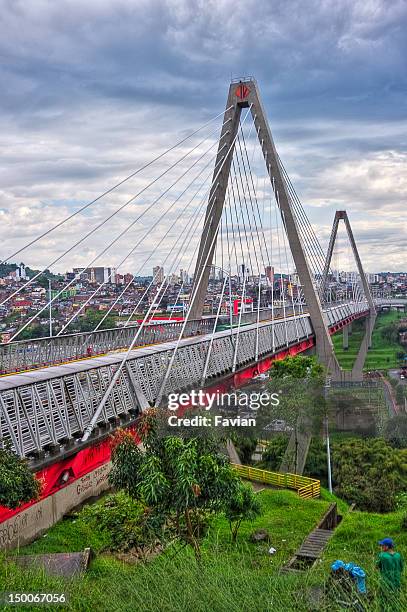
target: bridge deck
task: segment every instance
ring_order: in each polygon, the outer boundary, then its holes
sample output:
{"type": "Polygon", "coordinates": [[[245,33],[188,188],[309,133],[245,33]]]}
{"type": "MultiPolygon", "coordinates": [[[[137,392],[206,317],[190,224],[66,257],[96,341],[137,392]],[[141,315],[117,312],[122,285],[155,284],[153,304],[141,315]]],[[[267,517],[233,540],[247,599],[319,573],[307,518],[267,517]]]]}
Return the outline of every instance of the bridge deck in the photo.
{"type": "MultiPolygon", "coordinates": [[[[189,388],[200,388],[202,377],[210,346],[211,350],[206,377],[207,383],[232,374],[285,350],[297,352],[310,346],[309,342],[314,336],[309,314],[263,322],[259,324],[251,323],[235,329],[197,335],[179,340],[173,339],[149,346],[137,347],[131,352],[101,413],[98,423],[106,425],[135,413],[147,402],[152,405],[158,397],[163,379],[174,350],[178,346],[177,358],[174,362],[164,390],[164,396],[189,388]]],[[[97,356],[0,377],[0,437],[10,442],[20,457],[55,451],[59,446],[80,438],[98,407],[112,378],[125,355],[116,351],[102,356],[97,356]]],[[[355,318],[366,315],[365,304],[354,303],[334,307],[326,312],[328,326],[334,331],[355,318]]]]}
{"type": "MultiPolygon", "coordinates": [[[[5,390],[53,379],[106,366],[117,365],[121,363],[125,351],[121,351],[102,356],[88,358],[70,362],[62,365],[50,366],[29,371],[14,374],[10,374],[0,377],[0,392],[5,390]]],[[[171,351],[176,347],[177,341],[173,340],[174,341],[164,342],[148,346],[136,348],[129,353],[129,360],[162,352],[171,351]]],[[[179,348],[199,344],[210,341],[212,334],[206,334],[195,337],[181,339],[179,342],[179,348]]],[[[234,336],[239,333],[238,329],[234,328],[231,335],[230,329],[214,333],[214,337],[219,338],[234,336]]],[[[257,324],[251,324],[243,326],[245,332],[257,329],[257,324]]],[[[270,325],[270,320],[258,324],[260,329],[270,325]]],[[[308,319],[310,315],[299,315],[296,319],[308,319]]],[[[281,323],[280,319],[275,322],[281,323]]]]}

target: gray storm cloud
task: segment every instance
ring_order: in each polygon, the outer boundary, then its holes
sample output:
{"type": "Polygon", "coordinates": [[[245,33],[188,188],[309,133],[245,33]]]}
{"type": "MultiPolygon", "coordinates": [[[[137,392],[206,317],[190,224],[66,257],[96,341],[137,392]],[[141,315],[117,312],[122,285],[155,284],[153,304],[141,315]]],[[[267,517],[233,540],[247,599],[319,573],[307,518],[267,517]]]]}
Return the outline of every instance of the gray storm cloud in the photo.
{"type": "MultiPolygon", "coordinates": [[[[0,232],[2,257],[106,188],[223,109],[230,76],[249,74],[257,77],[280,154],[325,247],[335,208],[347,208],[368,270],[405,268],[406,225],[403,220],[407,187],[406,46],[407,6],[403,1],[353,0],[314,2],[251,0],[241,3],[227,1],[90,1],[2,0],[0,15],[0,232]]],[[[61,252],[71,239],[82,234],[134,191],[129,188],[88,214],[80,217],[47,244],[24,253],[23,260],[32,265],[47,265],[51,248],[61,252]]],[[[60,270],[85,263],[90,254],[102,248],[106,239],[102,234],[61,264],[60,270]]],[[[109,228],[118,231],[137,214],[136,206],[109,228]]],[[[111,261],[120,259],[120,245],[111,252],[111,261]]],[[[127,263],[132,271],[140,260],[136,257],[127,263]]],[[[150,262],[145,273],[149,273],[157,260],[150,262]]]]}

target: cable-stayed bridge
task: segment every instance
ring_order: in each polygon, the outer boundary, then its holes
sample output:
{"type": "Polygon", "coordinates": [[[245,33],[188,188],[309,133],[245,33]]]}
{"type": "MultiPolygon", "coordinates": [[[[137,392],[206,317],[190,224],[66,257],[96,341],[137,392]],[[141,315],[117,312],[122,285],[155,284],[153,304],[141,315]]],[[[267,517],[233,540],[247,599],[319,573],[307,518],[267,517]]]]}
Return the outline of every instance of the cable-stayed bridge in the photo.
{"type": "MultiPolygon", "coordinates": [[[[53,338],[19,341],[19,335],[77,281],[72,278],[13,335],[11,342],[0,346],[0,434],[21,457],[33,457],[38,467],[60,462],[61,468],[52,486],[61,486],[60,474],[68,474],[62,485],[76,477],[69,459],[106,436],[106,432],[131,421],[147,406],[161,406],[169,392],[229,382],[248,372],[250,377],[269,368],[272,360],[313,348],[334,380],[360,380],[376,313],[346,211],[337,211],[327,254],[323,249],[275,147],[256,81],[251,78],[230,83],[225,112],[217,115],[121,181],[3,258],[9,262],[22,252],[37,248],[55,238],[59,249],[44,268],[2,301],[2,305],[22,293],[47,269],[58,265],[102,235],[102,248],[94,247],[83,274],[100,260],[116,256],[115,269],[131,264],[137,271],[113,299],[102,319],[91,333],[69,333],[75,321],[113,279],[104,279],[53,338]],[[331,264],[338,228],[343,220],[358,273],[345,295],[337,296],[330,290],[331,264]],[[352,372],[342,372],[334,352],[330,335],[359,318],[366,320],[366,333],[352,372]],[[187,293],[187,311],[182,321],[153,322],[172,285],[175,272],[181,268],[194,277],[187,293]],[[137,274],[155,264],[161,265],[136,302],[124,326],[106,331],[99,328],[115,306],[125,300],[137,274]],[[83,214],[89,221],[89,229],[69,244],[62,239],[73,235],[66,230],[83,214]],[[211,316],[203,315],[209,294],[215,307],[211,316]],[[106,210],[100,204],[110,198],[106,210]],[[141,322],[133,324],[136,313],[141,322]],[[234,315],[232,304],[239,304],[234,315]],[[253,304],[249,313],[244,305],[253,304]]],[[[185,280],[180,279],[176,301],[186,292],[185,280]]]]}

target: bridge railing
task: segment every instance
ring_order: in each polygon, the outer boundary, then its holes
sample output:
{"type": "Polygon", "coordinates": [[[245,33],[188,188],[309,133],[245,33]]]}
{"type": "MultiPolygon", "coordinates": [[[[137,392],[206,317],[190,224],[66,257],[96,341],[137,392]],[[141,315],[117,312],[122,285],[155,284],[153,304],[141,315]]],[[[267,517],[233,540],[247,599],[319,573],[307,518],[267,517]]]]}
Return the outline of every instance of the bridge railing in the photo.
{"type": "MultiPolygon", "coordinates": [[[[79,333],[0,344],[0,374],[12,373],[54,365],[87,358],[125,349],[130,345],[138,329],[138,324],[125,327],[114,328],[92,332],[79,333]]],[[[136,347],[176,340],[179,336],[182,326],[182,321],[170,321],[145,325],[140,334],[136,347]]],[[[365,305],[354,303],[347,303],[331,306],[326,309],[328,324],[332,325],[356,312],[365,309],[365,305]]],[[[183,337],[189,337],[213,332],[214,317],[208,317],[201,320],[188,321],[183,337]]],[[[259,317],[260,322],[271,320],[272,313],[276,319],[281,319],[284,314],[288,317],[293,317],[294,311],[292,307],[283,308],[276,306],[273,311],[269,308],[260,310],[259,317]]],[[[242,326],[257,322],[258,312],[243,313],[240,322],[242,326]]],[[[225,325],[229,325],[229,317],[222,316],[219,321],[225,325]]],[[[234,326],[239,324],[239,315],[234,315],[231,322],[234,326]]]]}
{"type": "MultiPolygon", "coordinates": [[[[30,373],[0,378],[0,438],[11,442],[12,446],[21,457],[57,448],[61,444],[72,443],[82,435],[105,393],[106,387],[122,361],[122,355],[111,353],[96,359],[87,359],[67,367],[44,368],[30,373]]],[[[307,348],[313,332],[309,315],[262,322],[259,327],[255,324],[248,324],[243,328],[216,332],[213,338],[209,333],[183,339],[178,347],[177,358],[174,362],[163,395],[189,388],[200,388],[207,356],[212,341],[212,349],[207,372],[207,382],[231,375],[233,363],[238,370],[280,351],[296,352],[307,348]],[[239,332],[239,350],[235,355],[235,341],[239,332]]],[[[108,426],[121,418],[126,418],[138,410],[140,392],[151,405],[155,403],[166,371],[177,342],[170,340],[159,344],[153,348],[139,348],[130,355],[100,416],[100,426],[108,426]]],[[[351,313],[358,314],[360,306],[344,306],[337,307],[330,318],[335,322],[351,313]]],[[[203,323],[213,329],[213,319],[203,323]]]]}
{"type": "MultiPolygon", "coordinates": [[[[16,372],[92,357],[127,348],[131,343],[140,325],[130,325],[125,327],[79,333],[0,344],[0,374],[16,372]]],[[[136,347],[178,339],[182,326],[182,321],[171,321],[145,325],[141,331],[136,347]]],[[[212,319],[190,320],[186,326],[184,337],[208,333],[213,329],[212,319]]]]}

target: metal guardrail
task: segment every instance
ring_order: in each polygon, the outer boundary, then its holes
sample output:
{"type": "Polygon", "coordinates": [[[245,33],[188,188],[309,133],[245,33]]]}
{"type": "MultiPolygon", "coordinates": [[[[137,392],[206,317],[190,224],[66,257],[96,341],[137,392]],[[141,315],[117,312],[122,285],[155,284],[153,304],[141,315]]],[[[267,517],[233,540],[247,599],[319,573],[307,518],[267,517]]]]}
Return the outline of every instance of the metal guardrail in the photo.
{"type": "MultiPolygon", "coordinates": [[[[57,448],[59,444],[71,444],[82,435],[104,395],[107,386],[122,360],[122,355],[111,352],[106,356],[45,368],[38,368],[24,373],[0,377],[0,437],[11,442],[16,452],[22,457],[57,448]]],[[[211,342],[212,350],[207,372],[208,382],[231,374],[234,361],[238,370],[281,350],[288,350],[308,341],[314,335],[309,315],[299,316],[247,325],[243,328],[216,332],[213,337],[208,333],[182,339],[178,349],[177,358],[173,365],[164,391],[165,395],[201,385],[202,375],[211,342]],[[239,332],[239,350],[235,355],[235,339],[239,332]]],[[[175,339],[149,347],[137,348],[128,358],[100,419],[103,426],[140,409],[140,391],[151,405],[155,403],[170,359],[177,344],[175,339]]],[[[332,322],[341,321],[364,312],[362,304],[347,304],[333,309],[327,315],[332,322]]],[[[213,320],[206,319],[204,324],[209,326],[209,333],[213,328],[213,320]]]]}
{"type": "Polygon", "coordinates": [[[241,477],[252,481],[259,482],[282,488],[296,490],[299,496],[305,499],[312,498],[316,498],[320,496],[320,481],[318,480],[296,474],[271,472],[269,471],[244,465],[232,464],[232,466],[241,477]]]}
{"type": "MultiPolygon", "coordinates": [[[[11,373],[58,364],[101,355],[111,352],[128,348],[137,332],[139,325],[130,325],[126,327],[79,333],[0,344],[0,374],[11,373]]],[[[181,331],[183,323],[182,321],[170,321],[157,324],[149,324],[143,327],[135,347],[161,343],[177,339],[181,331]]],[[[183,337],[189,337],[210,332],[213,328],[213,320],[209,319],[193,320],[187,323],[183,337]]]]}
{"type": "MultiPolygon", "coordinates": [[[[88,358],[126,349],[131,343],[139,327],[137,324],[125,327],[102,330],[94,332],[77,333],[45,338],[12,342],[0,345],[0,374],[14,373],[88,358]]],[[[135,348],[148,345],[166,342],[178,339],[183,323],[182,321],[170,321],[157,324],[148,324],[142,329],[135,348]]],[[[367,307],[361,303],[346,303],[331,306],[325,309],[328,324],[333,325],[348,316],[357,313],[367,307]]],[[[183,337],[189,337],[211,333],[214,325],[214,316],[198,320],[192,320],[187,323],[183,337]]],[[[258,312],[249,312],[242,315],[240,323],[246,325],[257,322],[258,312]]],[[[259,314],[259,320],[263,322],[271,319],[272,309],[262,309],[259,314]]],[[[273,313],[279,321],[283,311],[278,306],[273,313]]],[[[291,307],[286,307],[285,312],[287,317],[291,317],[294,313],[291,307]]],[[[234,315],[232,323],[236,325],[240,322],[238,317],[234,315]]],[[[230,321],[225,317],[221,317],[219,323],[230,321]]]]}

